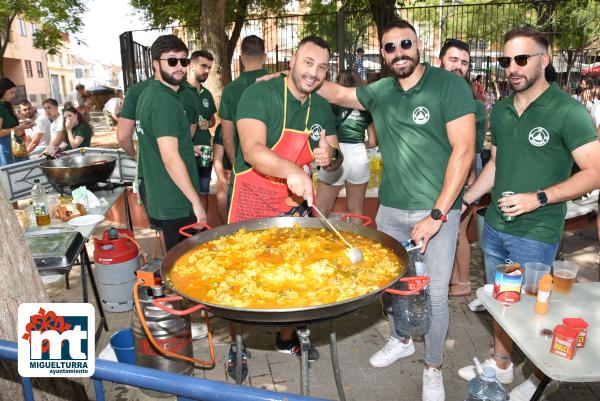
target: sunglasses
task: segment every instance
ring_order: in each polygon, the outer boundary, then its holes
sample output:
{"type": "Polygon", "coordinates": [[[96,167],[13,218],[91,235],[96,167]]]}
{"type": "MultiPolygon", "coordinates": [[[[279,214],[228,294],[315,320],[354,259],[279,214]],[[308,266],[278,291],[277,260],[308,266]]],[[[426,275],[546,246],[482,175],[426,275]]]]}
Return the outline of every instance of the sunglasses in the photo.
{"type": "Polygon", "coordinates": [[[522,67],[527,65],[529,57],[540,56],[546,53],[538,53],[536,54],[528,55],[524,54],[522,55],[518,55],[512,58],[511,57],[498,57],[497,60],[499,65],[503,68],[507,68],[510,66],[511,60],[512,59],[517,65],[522,67]]]}
{"type": "Polygon", "coordinates": [[[158,60],[166,60],[168,65],[171,67],[175,67],[178,63],[179,62],[180,63],[182,67],[187,67],[191,61],[187,58],[180,58],[171,57],[164,59],[162,58],[158,60]]]}
{"type": "Polygon", "coordinates": [[[412,48],[414,42],[412,40],[408,39],[402,39],[398,44],[393,42],[386,43],[383,47],[384,51],[389,54],[395,53],[396,50],[398,45],[404,50],[408,50],[412,48]]]}

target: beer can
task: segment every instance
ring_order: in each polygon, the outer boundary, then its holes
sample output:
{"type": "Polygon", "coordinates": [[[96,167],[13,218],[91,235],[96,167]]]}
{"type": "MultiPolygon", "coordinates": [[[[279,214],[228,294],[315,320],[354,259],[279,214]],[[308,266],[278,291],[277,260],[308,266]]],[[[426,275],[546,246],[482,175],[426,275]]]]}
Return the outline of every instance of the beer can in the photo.
{"type": "Polygon", "coordinates": [[[208,167],[211,165],[212,157],[212,147],[207,145],[202,145],[200,149],[200,156],[199,165],[202,167],[208,167]]]}
{"type": "MultiPolygon", "coordinates": [[[[504,221],[509,222],[514,221],[516,217],[512,216],[507,216],[502,210],[502,217],[504,221]]],[[[504,197],[514,195],[515,193],[511,191],[506,191],[501,193],[501,197],[504,197]]]]}

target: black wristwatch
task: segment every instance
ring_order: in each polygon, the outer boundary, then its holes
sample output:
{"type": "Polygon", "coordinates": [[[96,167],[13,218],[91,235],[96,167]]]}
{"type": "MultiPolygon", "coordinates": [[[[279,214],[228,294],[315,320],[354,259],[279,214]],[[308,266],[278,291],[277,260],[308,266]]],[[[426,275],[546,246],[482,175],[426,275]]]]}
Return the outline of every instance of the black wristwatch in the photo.
{"type": "Polygon", "coordinates": [[[543,190],[539,190],[536,192],[537,198],[541,206],[542,207],[546,206],[548,202],[548,199],[546,194],[543,190]]]}
{"type": "Polygon", "coordinates": [[[442,222],[446,222],[447,220],[447,215],[444,215],[441,210],[437,209],[433,209],[430,214],[431,218],[434,220],[441,220],[442,222]]]}
{"type": "Polygon", "coordinates": [[[332,152],[331,161],[336,161],[338,159],[339,155],[339,151],[338,149],[334,147],[332,152]]]}

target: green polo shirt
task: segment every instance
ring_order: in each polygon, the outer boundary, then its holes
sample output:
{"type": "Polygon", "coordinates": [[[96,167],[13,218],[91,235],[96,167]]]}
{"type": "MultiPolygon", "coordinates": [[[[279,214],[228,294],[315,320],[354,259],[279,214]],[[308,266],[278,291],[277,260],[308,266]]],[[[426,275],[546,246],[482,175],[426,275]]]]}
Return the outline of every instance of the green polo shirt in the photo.
{"type": "Polygon", "coordinates": [[[475,101],[476,107],[476,153],[481,153],[484,145],[487,127],[487,115],[486,111],[485,106],[482,102],[476,99],[475,101]]]}
{"type": "MultiPolygon", "coordinates": [[[[303,131],[307,126],[310,130],[309,143],[311,149],[318,147],[319,133],[322,129],[326,129],[326,135],[336,135],[335,119],[329,104],[324,98],[315,93],[311,94],[311,100],[306,99],[303,103],[296,99],[288,89],[287,98],[287,121],[283,122],[284,106],[284,77],[281,76],[264,82],[259,82],[247,88],[240,99],[236,113],[236,122],[244,118],[255,119],[263,122],[267,127],[266,147],[272,148],[280,139],[284,125],[288,129],[303,131]],[[306,117],[310,102],[311,107],[308,124],[306,124],[306,117]]],[[[241,152],[241,147],[238,147],[233,172],[238,173],[248,170],[251,166],[246,163],[241,152]]]]}
{"type": "Polygon", "coordinates": [[[144,166],[143,171],[144,183],[147,195],[147,211],[150,217],[159,220],[167,220],[186,217],[192,214],[192,205],[170,177],[163,163],[158,146],[157,139],[164,136],[172,136],[178,138],[178,151],[185,165],[189,176],[195,188],[199,190],[199,179],[190,135],[189,124],[182,101],[183,91],[176,92],[159,81],[153,80],[143,92],[139,98],[136,113],[136,131],[138,135],[140,165],[144,166]]]}
{"type": "MultiPolygon", "coordinates": [[[[418,83],[407,91],[403,90],[396,78],[385,78],[364,87],[357,88],[357,97],[360,102],[373,116],[380,150],[382,154],[384,169],[379,192],[380,202],[386,206],[401,209],[432,209],[442,189],[447,165],[452,149],[449,142],[446,127],[447,123],[465,115],[475,112],[476,108],[471,89],[464,79],[455,74],[442,69],[431,67],[428,63],[424,63],[425,71],[418,83]]],[[[461,201],[460,195],[453,204],[452,209],[459,208],[461,201]]]]}
{"type": "MultiPolygon", "coordinates": [[[[119,116],[130,120],[136,120],[136,108],[140,97],[143,92],[154,79],[155,78],[149,78],[140,82],[139,82],[128,88],[123,101],[123,105],[119,116]]],[[[194,90],[187,91],[183,92],[183,89],[179,89],[184,94],[181,98],[184,105],[185,113],[190,125],[197,123],[198,113],[198,100],[194,90]]],[[[183,84],[179,88],[189,89],[189,85],[187,86],[183,84]]]]}
{"type": "Polygon", "coordinates": [[[194,122],[198,124],[193,140],[194,145],[211,145],[211,135],[208,129],[204,130],[200,129],[200,120],[210,120],[216,112],[216,108],[213,96],[209,90],[203,87],[201,90],[186,82],[181,86],[185,86],[194,96],[197,116],[199,118],[194,122]]]}
{"type": "MultiPolygon", "coordinates": [[[[226,120],[234,122],[236,121],[236,113],[239,102],[245,89],[256,82],[256,79],[269,73],[264,69],[260,69],[247,72],[240,73],[239,77],[224,87],[222,94],[219,110],[219,115],[222,120],[226,120]]],[[[234,142],[236,150],[236,154],[239,146],[239,140],[237,135],[237,131],[234,124],[234,142]]]]}
{"type": "MultiPolygon", "coordinates": [[[[9,102],[0,101],[0,117],[2,120],[2,129],[13,128],[19,124],[17,119],[14,114],[9,113],[12,106],[9,102]]],[[[8,137],[10,138],[10,134],[8,137]]]]}
{"type": "MultiPolygon", "coordinates": [[[[213,146],[218,145],[223,146],[222,137],[222,129],[220,123],[215,130],[215,134],[213,142],[213,146]]],[[[224,170],[230,170],[232,169],[232,165],[228,158],[226,153],[224,151],[223,153],[222,162],[224,170]]]]}
{"type": "MultiPolygon", "coordinates": [[[[73,137],[80,136],[84,138],[82,142],[78,148],[89,147],[91,144],[92,131],[89,125],[80,123],[72,129],[72,133],[73,137]]],[[[69,142],[65,150],[69,150],[73,149],[69,142]]]]}
{"type": "Polygon", "coordinates": [[[530,105],[519,117],[513,105],[514,94],[496,104],[490,116],[492,145],[496,146],[496,170],[491,205],[486,212],[485,221],[498,231],[512,235],[550,243],[557,243],[562,236],[566,211],[566,203],[549,204],[534,211],[516,217],[514,221],[504,222],[497,204],[502,192],[509,191],[517,193],[534,192],[562,182],[569,178],[574,162],[571,152],[583,145],[598,140],[591,117],[586,108],[562,90],[554,83],[530,105]]]}
{"type": "Polygon", "coordinates": [[[365,139],[365,130],[372,121],[372,117],[368,112],[360,110],[354,110],[350,108],[345,108],[337,106],[332,106],[332,109],[336,118],[336,124],[339,143],[364,143],[365,139]]]}

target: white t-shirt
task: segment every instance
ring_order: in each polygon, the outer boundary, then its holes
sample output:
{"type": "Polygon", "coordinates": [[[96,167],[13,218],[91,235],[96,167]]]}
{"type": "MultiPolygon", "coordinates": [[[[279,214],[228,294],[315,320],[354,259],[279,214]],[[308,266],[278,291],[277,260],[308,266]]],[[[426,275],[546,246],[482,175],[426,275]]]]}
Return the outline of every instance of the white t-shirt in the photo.
{"type": "MultiPolygon", "coordinates": [[[[63,116],[61,113],[55,120],[51,121],[51,130],[50,128],[51,136],[51,142],[56,137],[59,132],[64,131],[64,121],[63,116]]],[[[64,139],[60,147],[66,147],[66,142],[64,139]]]]}
{"type": "Polygon", "coordinates": [[[104,106],[104,109],[113,114],[118,115],[120,114],[123,102],[122,98],[117,97],[113,97],[106,102],[104,106]]]}
{"type": "Polygon", "coordinates": [[[600,127],[600,101],[597,100],[593,106],[591,111],[592,117],[594,121],[595,125],[596,128],[600,127]]]}
{"type": "Polygon", "coordinates": [[[51,138],[51,122],[46,116],[42,115],[38,115],[35,122],[36,125],[34,127],[25,130],[25,134],[31,139],[35,135],[38,133],[42,133],[42,136],[36,148],[36,150],[39,148],[44,148],[48,146],[50,142],[51,138]]]}

